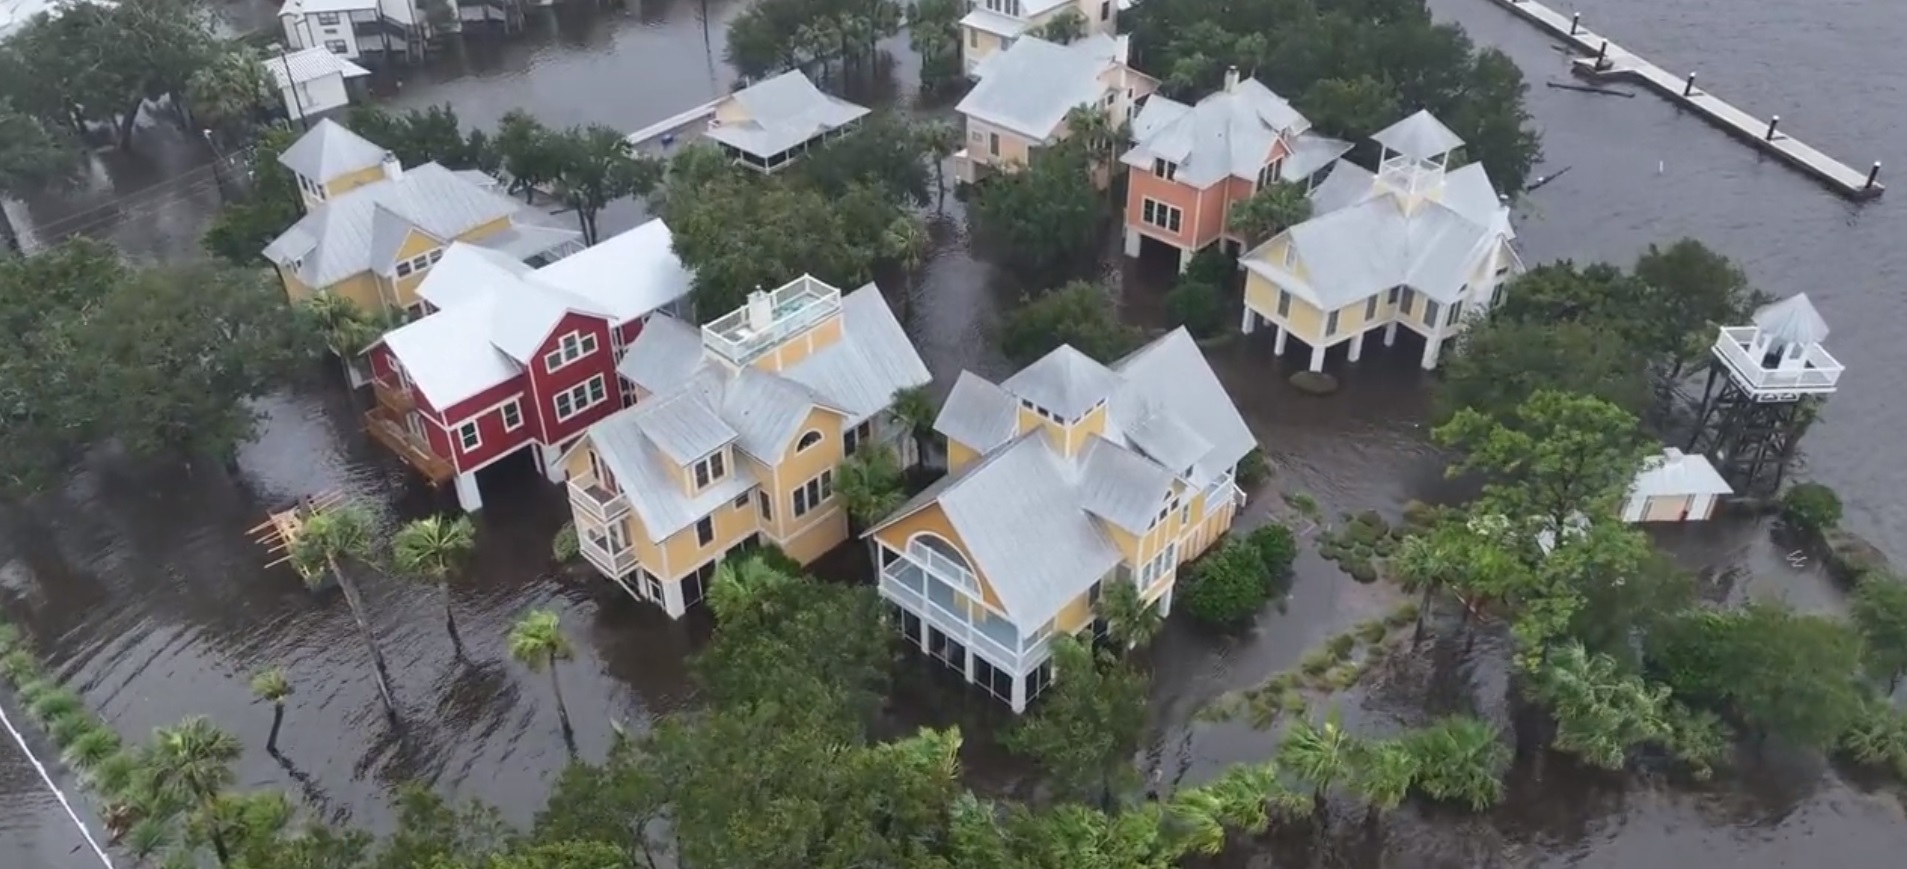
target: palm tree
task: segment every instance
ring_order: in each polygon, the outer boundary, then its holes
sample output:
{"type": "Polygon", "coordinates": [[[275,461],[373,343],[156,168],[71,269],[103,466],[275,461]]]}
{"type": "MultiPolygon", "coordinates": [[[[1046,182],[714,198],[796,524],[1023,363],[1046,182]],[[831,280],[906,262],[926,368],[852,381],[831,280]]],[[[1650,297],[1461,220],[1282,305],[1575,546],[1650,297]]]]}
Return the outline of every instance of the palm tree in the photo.
{"type": "Polygon", "coordinates": [[[1107,622],[1110,638],[1123,648],[1130,649],[1148,645],[1162,631],[1164,621],[1155,603],[1144,602],[1136,584],[1131,582],[1115,582],[1106,587],[1098,602],[1099,616],[1107,622]]]}
{"type": "Polygon", "coordinates": [[[1487,809],[1501,799],[1504,787],[1501,777],[1510,762],[1510,749],[1501,742],[1495,729],[1477,718],[1457,716],[1446,718],[1405,738],[1404,743],[1417,759],[1418,771],[1416,785],[1434,799],[1462,803],[1477,811],[1487,809]]]}
{"type": "MultiPolygon", "coordinates": [[[[242,746],[236,738],[214,726],[205,716],[193,716],[172,727],[155,730],[147,771],[149,785],[156,794],[170,796],[209,812],[227,787],[236,780],[231,766],[242,753],[242,746]]],[[[211,824],[208,836],[222,866],[230,866],[232,853],[221,828],[211,824]]]]}
{"type": "Polygon", "coordinates": [[[834,487],[855,526],[861,529],[866,529],[898,508],[906,500],[902,472],[892,450],[884,444],[874,444],[862,448],[836,468],[834,487]]]}
{"type": "Polygon", "coordinates": [[[1420,643],[1424,634],[1426,620],[1436,594],[1448,586],[1452,578],[1460,568],[1454,550],[1429,534],[1412,535],[1404,540],[1392,560],[1392,565],[1406,589],[1419,591],[1421,595],[1412,641],[1413,649],[1420,643]]]}
{"type": "Polygon", "coordinates": [[[432,516],[407,523],[393,538],[392,547],[395,566],[404,573],[427,578],[437,586],[441,594],[447,630],[459,655],[464,653],[455,620],[451,593],[450,576],[474,548],[474,526],[469,516],[432,516]]]}
{"type": "Polygon", "coordinates": [[[713,581],[707,591],[707,603],[719,622],[726,623],[742,615],[769,589],[795,581],[795,577],[778,570],[756,553],[743,558],[723,560],[719,565],[713,581]]]}
{"type": "Polygon", "coordinates": [[[1366,823],[1375,823],[1380,814],[1395,809],[1406,797],[1418,774],[1418,757],[1400,740],[1383,740],[1362,744],[1352,756],[1349,780],[1349,786],[1368,804],[1366,823]]]}
{"type": "Polygon", "coordinates": [[[354,385],[361,385],[354,372],[353,362],[381,333],[382,324],[347,297],[334,293],[321,293],[307,298],[300,306],[301,312],[323,342],[339,359],[347,373],[348,381],[354,385]]]}
{"type": "Polygon", "coordinates": [[[925,385],[897,390],[890,401],[889,413],[895,421],[907,428],[914,446],[914,462],[902,462],[907,466],[918,464],[924,468],[927,464],[937,411],[925,385]]]}
{"type": "Polygon", "coordinates": [[[893,220],[883,237],[883,244],[886,254],[902,267],[904,278],[902,301],[902,323],[909,323],[914,309],[914,276],[923,264],[930,245],[930,240],[919,218],[909,214],[902,214],[893,220]]]}
{"type": "Polygon", "coordinates": [[[1322,821],[1325,817],[1328,789],[1351,771],[1352,756],[1358,751],[1358,740],[1341,726],[1339,712],[1334,708],[1319,726],[1302,719],[1295,723],[1279,745],[1277,757],[1280,766],[1291,771],[1312,788],[1315,813],[1322,821]]]}
{"type": "Polygon", "coordinates": [[[280,732],[285,713],[285,702],[293,693],[293,687],[283,669],[275,667],[263,671],[253,676],[250,686],[255,696],[260,700],[273,704],[273,718],[266,746],[268,753],[276,753],[276,742],[280,732]]]}
{"type": "Polygon", "coordinates": [[[512,657],[533,671],[547,669],[556,701],[563,735],[574,751],[574,736],[562,692],[556,664],[559,659],[568,659],[572,654],[572,648],[567,636],[563,633],[558,615],[552,610],[532,610],[516,623],[508,637],[509,652],[512,657]]]}
{"type": "Polygon", "coordinates": [[[1231,212],[1228,228],[1245,241],[1246,247],[1252,247],[1274,236],[1288,228],[1309,219],[1312,213],[1312,203],[1302,186],[1284,182],[1274,182],[1261,189],[1231,212]]]}
{"type": "Polygon", "coordinates": [[[946,188],[945,177],[945,161],[958,150],[963,140],[962,130],[945,121],[935,121],[918,125],[914,129],[920,147],[932,161],[936,179],[937,201],[937,211],[944,211],[944,204],[946,188]]]}
{"type": "Polygon", "coordinates": [[[388,667],[380,646],[368,622],[361,597],[355,583],[344,569],[344,561],[351,559],[366,560],[375,552],[369,514],[360,505],[350,504],[324,510],[309,518],[297,535],[291,550],[294,563],[313,585],[327,572],[336,579],[343,593],[362,640],[370,652],[374,668],[374,679],[389,720],[394,724],[398,719],[397,705],[391,688],[388,667]]]}

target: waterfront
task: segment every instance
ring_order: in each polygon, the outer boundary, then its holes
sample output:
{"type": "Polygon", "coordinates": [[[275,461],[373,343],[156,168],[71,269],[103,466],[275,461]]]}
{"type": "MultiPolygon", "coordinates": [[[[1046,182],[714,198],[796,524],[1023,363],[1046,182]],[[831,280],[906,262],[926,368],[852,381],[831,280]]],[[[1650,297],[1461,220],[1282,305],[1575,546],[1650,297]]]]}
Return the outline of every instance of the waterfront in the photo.
{"type": "MultiPolygon", "coordinates": [[[[336,388],[291,394],[272,404],[264,436],[244,452],[237,481],[216,470],[131,476],[103,460],[30,515],[9,511],[0,587],[8,612],[30,617],[63,673],[126,735],[202,711],[248,740],[240,785],[283,787],[334,816],[377,828],[391,784],[411,777],[527,815],[563,756],[544,685],[501,659],[502,631],[523,608],[550,601],[562,611],[582,654],[562,671],[586,755],[601,752],[611,716],[634,722],[689,701],[680,661],[695,633],[594,584],[566,582],[548,566],[547,541],[562,513],[560,494],[526,473],[501,478],[480,523],[482,552],[458,605],[475,667],[455,662],[429,589],[382,577],[364,581],[411,723],[403,740],[387,739],[342,602],[305,591],[288,571],[259,572],[265,557],[242,536],[267,507],[304,492],[340,486],[408,516],[436,504],[363,440],[346,398],[336,388]],[[282,663],[298,686],[282,741],[296,776],[260,751],[270,710],[252,703],[243,681],[253,668],[282,663]]],[[[1523,64],[1548,157],[1539,173],[1574,168],[1518,208],[1524,257],[1630,260],[1642,244],[1692,234],[1741,262],[1758,284],[1779,295],[1808,291],[1836,330],[1828,345],[1849,367],[1841,392],[1807,440],[1804,474],[1835,486],[1848,502],[1848,523],[1897,557],[1907,524],[1907,455],[1872,433],[1891,429],[1904,413],[1885,384],[1907,353],[1888,332],[1907,304],[1887,289],[1907,268],[1898,244],[1907,223],[1893,204],[1854,207],[1655,99],[1614,100],[1542,87],[1566,76],[1564,57],[1534,30],[1481,0],[1437,0],[1432,6],[1523,64]]],[[[1907,843],[1893,797],[1848,786],[1810,762],[1777,756],[1704,787],[1576,774],[1553,762],[1540,783],[1520,775],[1504,810],[1477,820],[1403,815],[1379,842],[1346,830],[1334,862],[1360,866],[1602,865],[1658,866],[1724,859],[1738,865],[1883,865],[1907,843]]],[[[1744,9],[1715,0],[1670,8],[1633,0],[1583,0],[1584,18],[1667,68],[1700,68],[1703,80],[1749,111],[1783,114],[1785,127],[1833,153],[1896,155],[1907,145],[1907,75],[1885,65],[1886,49],[1907,34],[1907,22],[1854,2],[1744,9]]],[[[409,106],[451,100],[469,124],[487,125],[510,106],[525,105],[552,123],[607,122],[629,130],[713,97],[730,79],[719,59],[722,24],[739,6],[679,2],[560,17],[556,36],[474,44],[440,66],[408,76],[395,101],[409,106]]],[[[1218,349],[1213,360],[1280,469],[1280,486],[1312,492],[1329,510],[1397,507],[1440,489],[1439,462],[1423,442],[1424,381],[1409,353],[1369,355],[1333,399],[1307,399],[1287,390],[1263,340],[1218,349]]],[[[1175,627],[1156,649],[1158,757],[1171,777],[1262,752],[1270,740],[1239,725],[1187,725],[1197,704],[1292,663],[1307,647],[1373,607],[1370,593],[1307,553],[1287,615],[1268,614],[1255,634],[1225,645],[1175,627]]],[[[920,348],[944,390],[960,367],[1004,374],[985,341],[1000,303],[1015,291],[964,253],[958,223],[936,228],[941,240],[920,287],[920,348]]],[[[0,852],[23,865],[65,866],[76,837],[23,762],[1,752],[0,852]]],[[[1761,591],[1817,606],[1831,598],[1809,573],[1793,574],[1759,528],[1685,531],[1675,547],[1693,562],[1748,565],[1761,591]]],[[[131,250],[177,253],[194,243],[192,219],[217,192],[204,188],[133,215],[112,236],[131,250]]],[[[897,718],[998,718],[979,698],[910,685],[897,718]]],[[[1471,686],[1435,697],[1443,705],[1474,698],[1500,720],[1501,675],[1451,662],[1437,680],[1471,686]]],[[[1372,718],[1423,705],[1429,677],[1380,682],[1367,704],[1372,718]]],[[[183,167],[192,157],[160,147],[116,162],[133,189],[183,167]]],[[[1147,263],[1146,280],[1129,282],[1128,314],[1143,321],[1159,311],[1157,263],[1147,263]]],[[[969,761],[987,787],[1009,787],[1014,776],[978,738],[969,761]]],[[[1275,839],[1253,859],[1301,846],[1275,839]]],[[[628,226],[633,210],[609,214],[611,230],[628,226]]],[[[46,225],[74,214],[34,209],[46,225]]]]}

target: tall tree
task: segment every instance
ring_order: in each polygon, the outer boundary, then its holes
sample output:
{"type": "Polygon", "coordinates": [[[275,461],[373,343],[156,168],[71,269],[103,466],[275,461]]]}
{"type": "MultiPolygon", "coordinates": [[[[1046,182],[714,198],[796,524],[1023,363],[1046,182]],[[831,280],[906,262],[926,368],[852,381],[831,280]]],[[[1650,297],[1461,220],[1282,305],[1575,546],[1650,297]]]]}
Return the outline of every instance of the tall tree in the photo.
{"type": "Polygon", "coordinates": [[[1097,604],[1097,615],[1107,623],[1107,637],[1122,648],[1129,649],[1148,646],[1164,628],[1164,619],[1159,612],[1157,601],[1147,602],[1142,598],[1138,585],[1132,582],[1113,582],[1105,587],[1097,604]]]}
{"type": "Polygon", "coordinates": [[[923,89],[931,90],[958,80],[961,76],[961,30],[958,23],[969,8],[959,0],[920,0],[908,6],[907,17],[910,46],[922,59],[921,82],[923,89]]]}
{"type": "Polygon", "coordinates": [[[1279,766],[1290,771],[1311,788],[1314,804],[1314,814],[1322,820],[1326,814],[1328,792],[1334,785],[1354,775],[1354,762],[1360,750],[1359,740],[1342,727],[1339,712],[1334,708],[1321,723],[1313,724],[1307,718],[1295,721],[1279,744],[1277,755],[1279,766]]]}
{"type": "Polygon", "coordinates": [[[1860,714],[1863,695],[1855,681],[1860,667],[1860,638],[1845,624],[1823,616],[1799,614],[1785,605],[1756,602],[1736,611],[1690,610],[1649,633],[1647,638],[1649,664],[1680,697],[1727,708],[1761,737],[1776,736],[1803,747],[1830,747],[1860,714]]]}
{"type": "Polygon", "coordinates": [[[1708,356],[1718,327],[1746,323],[1754,309],[1770,299],[1750,285],[1745,273],[1726,257],[1687,237],[1664,248],[1652,244],[1638,259],[1632,272],[1642,289],[1640,319],[1643,344],[1648,353],[1665,366],[1664,377],[1672,383],[1678,381],[1689,365],[1708,356]]]}
{"type": "MultiPolygon", "coordinates": [[[[197,807],[201,813],[216,811],[219,799],[236,778],[231,766],[243,752],[236,738],[213,725],[208,718],[195,715],[170,728],[161,728],[155,732],[147,772],[152,788],[159,793],[172,795],[197,807]]],[[[232,849],[220,825],[209,828],[209,838],[222,867],[232,867],[232,849]]]]}
{"type": "Polygon", "coordinates": [[[251,47],[239,45],[227,49],[193,72],[188,81],[185,99],[199,119],[227,145],[241,142],[260,120],[264,109],[279,100],[278,90],[259,53],[251,47]]]}
{"type": "Polygon", "coordinates": [[[298,221],[303,214],[302,200],[292,175],[276,158],[297,139],[297,134],[284,125],[273,125],[261,129],[249,152],[250,187],[239,200],[224,204],[201,240],[201,248],[233,266],[251,268],[265,263],[261,252],[272,241],[298,221]]]}
{"type": "Polygon", "coordinates": [[[326,509],[307,519],[291,546],[294,562],[306,577],[321,577],[327,573],[338,582],[361,638],[371,655],[374,679],[388,719],[395,724],[398,718],[398,709],[390,684],[389,670],[380,644],[368,621],[361,595],[354,580],[344,566],[347,562],[369,560],[376,551],[370,514],[356,503],[326,509]]]}
{"type": "MultiPolygon", "coordinates": [[[[937,209],[944,211],[945,195],[947,188],[945,176],[946,161],[959,150],[963,141],[963,131],[947,121],[930,121],[916,125],[915,132],[934,170],[937,209]]],[[[943,2],[943,0],[927,0],[927,2],[943,2]]]]}
{"type": "Polygon", "coordinates": [[[1440,443],[1462,450],[1466,456],[1451,472],[1480,471],[1493,478],[1484,496],[1489,510],[1520,521],[1526,518],[1542,519],[1559,536],[1582,516],[1594,518],[1612,513],[1639,471],[1649,450],[1632,415],[1600,399],[1541,389],[1518,407],[1512,419],[1498,421],[1466,407],[1433,432],[1440,443]]]}
{"type": "MultiPolygon", "coordinates": [[[[80,153],[71,138],[63,131],[45,124],[43,120],[27,113],[0,93],[0,197],[21,198],[45,190],[65,186],[78,178],[83,165],[80,153]]],[[[23,255],[23,250],[17,232],[4,208],[0,206],[0,254],[23,255]]]]}
{"type": "Polygon", "coordinates": [[[1514,419],[1515,409],[1542,388],[1595,397],[1640,417],[1654,402],[1649,380],[1649,359],[1636,345],[1624,339],[1622,332],[1605,323],[1523,320],[1499,312],[1467,327],[1458,338],[1454,352],[1447,354],[1434,394],[1440,416],[1446,417],[1465,407],[1495,419],[1514,419]]]}
{"type": "Polygon", "coordinates": [[[1374,823],[1384,813],[1396,809],[1408,795],[1420,772],[1419,759],[1402,739],[1360,740],[1351,754],[1347,779],[1348,787],[1367,804],[1366,823],[1374,823]]]}
{"type": "Polygon", "coordinates": [[[1109,364],[1138,348],[1142,338],[1136,329],[1121,322],[1107,289],[1089,282],[1077,281],[1030,299],[1008,314],[1000,335],[1001,348],[1009,359],[1020,365],[1031,363],[1062,345],[1068,345],[1094,359],[1109,364]]]}
{"type": "Polygon", "coordinates": [[[467,515],[448,517],[438,515],[412,521],[401,528],[392,539],[393,560],[398,569],[407,574],[425,578],[437,587],[441,595],[447,630],[458,652],[462,654],[462,642],[457,630],[451,590],[451,578],[474,549],[474,525],[467,515]]]}
{"type": "Polygon", "coordinates": [[[522,109],[512,109],[500,119],[494,143],[503,170],[510,178],[510,192],[523,194],[527,202],[533,202],[537,187],[554,183],[560,169],[561,156],[556,145],[560,137],[522,109]]]}
{"type": "Polygon", "coordinates": [[[508,642],[511,657],[531,670],[548,672],[564,738],[574,752],[574,733],[562,693],[557,662],[571,657],[573,652],[569,639],[562,629],[559,616],[553,611],[539,608],[528,613],[516,623],[510,632],[508,642]]]}
{"type": "Polygon", "coordinates": [[[255,674],[251,680],[250,687],[255,697],[273,706],[273,718],[266,745],[268,753],[277,753],[277,741],[284,718],[286,700],[293,694],[293,686],[282,668],[274,667],[255,674]]]}
{"type": "Polygon", "coordinates": [[[1008,749],[1034,760],[1050,775],[1057,794],[1064,799],[1093,802],[1110,812],[1120,791],[1136,783],[1131,760],[1145,723],[1145,698],[1149,685],[1144,674],[1108,654],[1095,654],[1091,647],[1071,637],[1056,637],[1052,642],[1055,682],[1039,699],[1038,705],[1009,731],[1003,740],[1008,749]]]}
{"type": "Polygon", "coordinates": [[[576,212],[585,243],[592,245],[599,240],[598,215],[611,201],[633,196],[647,196],[658,186],[663,174],[663,166],[655,159],[636,153],[620,131],[604,125],[595,124],[585,127],[573,127],[556,136],[551,145],[555,175],[552,181],[558,198],[576,212]]]}
{"type": "Polygon", "coordinates": [[[883,199],[903,205],[923,206],[929,201],[928,186],[931,177],[927,165],[927,143],[907,119],[897,113],[883,112],[865,119],[853,130],[810,151],[794,168],[826,195],[835,197],[846,196],[856,184],[879,189],[883,199]]]}
{"type": "Polygon", "coordinates": [[[922,266],[931,247],[931,240],[922,221],[912,214],[904,214],[893,219],[884,238],[885,256],[901,268],[904,279],[901,298],[901,323],[911,326],[915,303],[915,275],[922,266]]]}
{"type": "Polygon", "coordinates": [[[1886,682],[1888,695],[1894,693],[1907,669],[1907,583],[1892,575],[1870,573],[1864,577],[1854,594],[1851,614],[1853,622],[1863,641],[1863,656],[1870,674],[1886,682]]]}
{"type": "Polygon", "coordinates": [[[1282,182],[1275,182],[1262,188],[1232,210],[1229,220],[1229,229],[1244,239],[1247,247],[1254,246],[1310,218],[1313,205],[1301,185],[1282,182]]]}
{"type": "Polygon", "coordinates": [[[1106,201],[1092,182],[1088,154],[1081,148],[1059,147],[1040,150],[1025,168],[989,179],[989,183],[975,191],[968,216],[976,241],[997,252],[1010,266],[1048,275],[1088,254],[1098,243],[1102,226],[1108,214],[1106,201]]]}
{"type": "Polygon", "coordinates": [[[856,528],[866,529],[898,508],[906,499],[902,469],[891,448],[879,443],[863,446],[836,469],[834,488],[856,528]]]}
{"type": "Polygon", "coordinates": [[[902,462],[907,466],[918,464],[925,467],[929,460],[936,431],[934,426],[939,411],[925,385],[896,390],[888,410],[895,422],[903,428],[912,442],[913,462],[902,462]]]}

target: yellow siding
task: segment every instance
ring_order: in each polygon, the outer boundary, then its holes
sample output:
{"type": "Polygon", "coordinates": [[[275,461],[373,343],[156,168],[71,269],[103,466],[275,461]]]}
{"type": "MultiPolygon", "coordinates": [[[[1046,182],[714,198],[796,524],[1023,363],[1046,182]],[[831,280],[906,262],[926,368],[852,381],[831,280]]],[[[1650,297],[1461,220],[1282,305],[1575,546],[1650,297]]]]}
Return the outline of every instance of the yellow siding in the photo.
{"type": "Polygon", "coordinates": [[[837,342],[842,335],[842,325],[838,313],[818,323],[802,333],[789,338],[753,362],[756,367],[769,371],[780,372],[818,351],[837,342]]]}
{"type": "Polygon", "coordinates": [[[754,507],[758,522],[766,537],[779,542],[787,533],[787,509],[778,502],[771,504],[771,519],[763,523],[760,517],[759,498],[765,494],[772,500],[780,488],[777,469],[737,450],[736,453],[743,465],[752,472],[759,485],[752,497],[758,500],[754,507]]]}
{"type": "Polygon", "coordinates": [[[663,543],[661,557],[669,569],[669,575],[657,574],[666,581],[677,581],[713,556],[721,554],[758,530],[755,509],[751,498],[750,503],[738,508],[733,501],[726,502],[710,514],[713,520],[714,536],[709,544],[703,545],[698,541],[694,523],[671,535],[663,543]]]}
{"type": "Polygon", "coordinates": [[[1076,423],[1066,428],[1066,436],[1064,442],[1064,453],[1069,456],[1077,455],[1084,449],[1091,437],[1104,434],[1107,414],[1103,404],[1091,410],[1076,423]]]}
{"type": "MultiPolygon", "coordinates": [[[[1256,311],[1270,320],[1285,326],[1292,336],[1308,344],[1328,343],[1322,334],[1325,318],[1317,308],[1295,294],[1291,294],[1287,315],[1282,317],[1277,315],[1280,287],[1255,272],[1247,271],[1246,302],[1256,311]]],[[[1339,330],[1333,338],[1348,334],[1341,324],[1339,330]]]]}
{"type": "Polygon", "coordinates": [[[1044,419],[1022,405],[1018,408],[1016,420],[1016,435],[1022,435],[1045,424],[1044,419]]]}
{"type": "Polygon", "coordinates": [[[838,467],[844,457],[841,433],[843,417],[832,411],[813,407],[799,427],[787,447],[777,471],[781,488],[774,493],[776,513],[786,517],[785,527],[789,533],[798,533],[802,527],[816,518],[816,511],[811,509],[808,514],[798,518],[793,516],[793,492],[826,470],[838,467]],[[819,431],[822,436],[821,441],[804,451],[797,451],[801,435],[810,431],[819,431]]]}
{"type": "MultiPolygon", "coordinates": [[[[695,494],[705,487],[697,487],[692,462],[689,466],[677,467],[672,470],[679,475],[683,491],[691,495],[695,494]]],[[[735,452],[730,446],[723,446],[717,450],[723,457],[724,476],[719,478],[711,478],[708,485],[713,486],[733,475],[736,469],[734,464],[735,452]]]]}
{"type": "Polygon", "coordinates": [[[997,610],[1005,612],[988,577],[980,570],[938,503],[927,506],[880,529],[873,535],[875,539],[897,551],[904,551],[910,538],[919,533],[928,532],[944,538],[958,550],[972,568],[986,603],[997,610]]]}
{"type": "Polygon", "coordinates": [[[340,176],[334,179],[313,179],[321,181],[328,197],[334,199],[338,196],[365,185],[384,179],[384,172],[382,166],[375,166],[340,176]]]}
{"type": "Polygon", "coordinates": [[[802,519],[811,523],[792,537],[780,541],[781,547],[788,555],[804,565],[817,559],[848,539],[849,529],[846,511],[835,504],[824,509],[819,520],[815,520],[817,513],[810,513],[802,519]]]}
{"type": "Polygon", "coordinates": [[[512,226],[512,221],[507,215],[477,226],[457,237],[458,241],[472,242],[482,239],[508,229],[512,226]]]}
{"type": "Polygon", "coordinates": [[[1054,621],[1058,632],[1068,634],[1077,633],[1089,625],[1095,617],[1086,594],[1082,594],[1067,604],[1056,617],[1054,621]]]}
{"type": "Polygon", "coordinates": [[[567,455],[564,461],[564,467],[566,479],[572,479],[590,472],[590,457],[593,452],[593,445],[585,434],[567,455]]]}
{"type": "Polygon", "coordinates": [[[1001,168],[1016,165],[1024,165],[1030,161],[1029,142],[1020,134],[968,117],[967,122],[967,138],[965,144],[969,157],[974,163],[1001,168]],[[995,135],[999,138],[999,152],[996,156],[990,149],[991,136],[995,135]]]}
{"type": "Polygon", "coordinates": [[[979,458],[979,452],[949,438],[947,445],[948,453],[949,473],[954,473],[959,471],[971,462],[979,458]]]}
{"type": "Polygon", "coordinates": [[[288,299],[294,304],[300,303],[315,295],[315,290],[302,282],[292,271],[283,266],[274,266],[286,291],[288,299]]]}
{"type": "Polygon", "coordinates": [[[999,37],[991,33],[974,28],[963,27],[961,33],[963,56],[967,62],[970,71],[973,63],[983,59],[1001,50],[1003,46],[1002,41],[999,37]]]}

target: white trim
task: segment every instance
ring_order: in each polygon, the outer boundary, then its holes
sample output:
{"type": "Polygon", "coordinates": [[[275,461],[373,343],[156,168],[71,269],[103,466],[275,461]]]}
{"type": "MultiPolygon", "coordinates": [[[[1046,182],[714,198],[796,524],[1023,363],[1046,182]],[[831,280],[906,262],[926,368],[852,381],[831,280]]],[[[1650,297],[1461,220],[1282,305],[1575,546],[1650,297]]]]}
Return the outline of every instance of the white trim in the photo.
{"type": "Polygon", "coordinates": [[[531,446],[536,441],[525,441],[516,446],[474,467],[466,468],[458,466],[460,473],[474,474],[502,460],[511,456],[525,448],[531,446]]]}
{"type": "Polygon", "coordinates": [[[573,418],[607,401],[608,395],[603,375],[598,373],[586,380],[573,386],[558,392],[553,396],[551,404],[556,414],[556,422],[561,423],[573,418]],[[560,399],[578,393],[582,396],[581,400],[572,398],[572,405],[569,412],[565,413],[560,404],[560,399]],[[601,392],[601,397],[591,400],[589,397],[590,391],[588,387],[595,384],[601,392]]]}
{"type": "Polygon", "coordinates": [[[1147,196],[1142,196],[1141,224],[1155,228],[1162,231],[1180,235],[1184,234],[1185,209],[1178,206],[1147,196]],[[1147,218],[1147,205],[1151,205],[1156,215],[1162,217],[1166,215],[1157,213],[1162,209],[1177,214],[1179,227],[1177,229],[1163,223],[1155,223],[1147,218]]]}
{"type": "Polygon", "coordinates": [[[545,373],[554,373],[581,359],[596,353],[600,348],[594,332],[577,329],[566,333],[556,340],[558,347],[542,355],[545,373]],[[574,355],[570,353],[572,346],[576,349],[574,355]],[[558,361],[552,362],[553,356],[558,361]]]}
{"type": "Polygon", "coordinates": [[[689,464],[690,481],[695,492],[700,492],[727,478],[732,471],[731,458],[727,453],[726,445],[713,451],[709,454],[689,464]],[[698,474],[701,470],[706,472],[707,483],[698,482],[698,474]],[[714,465],[719,461],[721,468],[719,474],[714,465]]]}
{"type": "Polygon", "coordinates": [[[499,405],[499,413],[502,418],[505,432],[513,432],[521,428],[526,424],[522,413],[520,401],[515,396],[499,405]],[[514,425],[510,423],[509,410],[516,410],[516,421],[514,425]]]}
{"type": "Polygon", "coordinates": [[[831,504],[834,492],[833,468],[826,468],[807,480],[790,489],[790,519],[799,519],[822,508],[823,504],[831,504]],[[800,507],[795,501],[795,495],[804,493],[810,484],[814,484],[819,495],[804,508],[800,507]]]}
{"type": "Polygon", "coordinates": [[[819,445],[825,438],[825,434],[817,429],[808,429],[798,437],[795,449],[798,454],[819,445]],[[809,435],[814,435],[814,440],[808,441],[809,435]]]}
{"type": "Polygon", "coordinates": [[[482,447],[483,443],[481,428],[478,422],[479,417],[472,417],[460,423],[454,433],[459,451],[463,453],[469,453],[482,447]]]}

